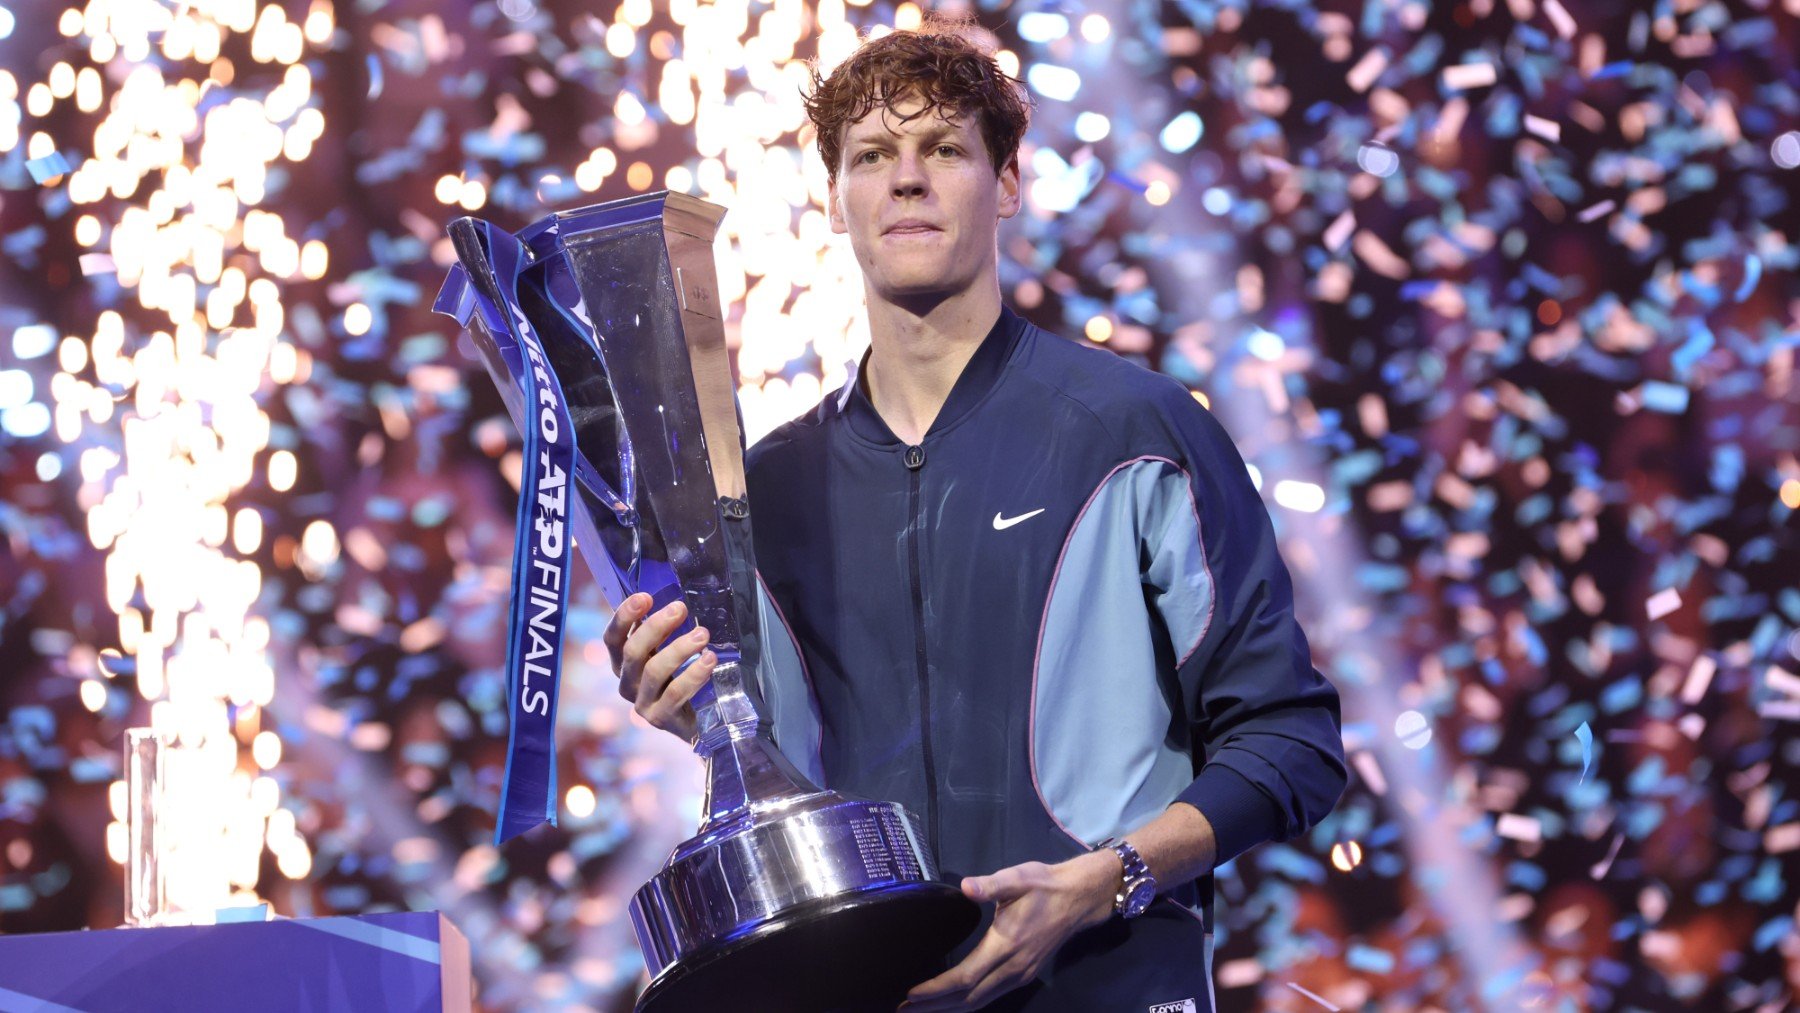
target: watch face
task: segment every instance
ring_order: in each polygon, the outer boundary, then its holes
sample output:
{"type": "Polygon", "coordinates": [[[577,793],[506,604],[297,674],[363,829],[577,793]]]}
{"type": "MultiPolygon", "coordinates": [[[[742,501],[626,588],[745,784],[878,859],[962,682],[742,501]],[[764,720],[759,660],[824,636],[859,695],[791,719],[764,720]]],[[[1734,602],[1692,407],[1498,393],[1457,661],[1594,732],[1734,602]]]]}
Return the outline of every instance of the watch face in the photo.
{"type": "Polygon", "coordinates": [[[1153,880],[1146,878],[1137,881],[1131,885],[1126,900],[1124,914],[1128,917],[1134,917],[1144,911],[1155,897],[1155,884],[1153,880]]]}

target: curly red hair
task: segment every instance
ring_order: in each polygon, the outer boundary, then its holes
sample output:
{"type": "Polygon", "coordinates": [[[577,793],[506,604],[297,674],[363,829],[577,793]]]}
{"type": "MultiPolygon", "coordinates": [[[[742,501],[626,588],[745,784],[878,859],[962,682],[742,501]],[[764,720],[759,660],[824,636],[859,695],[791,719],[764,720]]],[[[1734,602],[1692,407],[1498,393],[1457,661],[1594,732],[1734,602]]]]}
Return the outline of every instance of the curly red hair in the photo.
{"type": "Polygon", "coordinates": [[[992,54],[973,40],[974,19],[932,13],[918,31],[897,31],[865,42],[826,78],[815,65],[811,72],[811,93],[802,98],[816,131],[820,153],[832,182],[837,180],[845,130],[879,104],[891,111],[896,103],[911,97],[923,101],[923,107],[909,116],[894,115],[904,123],[939,109],[953,122],[974,113],[996,175],[1015,159],[1030,118],[1030,99],[1019,81],[1001,71],[992,54]]]}

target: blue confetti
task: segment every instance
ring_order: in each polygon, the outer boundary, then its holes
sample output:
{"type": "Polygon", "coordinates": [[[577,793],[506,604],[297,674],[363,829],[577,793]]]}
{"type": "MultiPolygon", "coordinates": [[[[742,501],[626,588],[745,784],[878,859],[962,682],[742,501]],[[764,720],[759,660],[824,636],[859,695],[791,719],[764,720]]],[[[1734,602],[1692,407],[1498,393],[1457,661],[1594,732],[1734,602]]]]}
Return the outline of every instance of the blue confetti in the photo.
{"type": "Polygon", "coordinates": [[[1345,953],[1346,964],[1353,969],[1376,974],[1390,974],[1395,968],[1395,957],[1390,951],[1359,943],[1352,943],[1345,953]]]}
{"type": "Polygon", "coordinates": [[[1575,738],[1580,741],[1580,781],[1588,780],[1588,769],[1593,763],[1593,729],[1589,729],[1588,722],[1583,722],[1575,728],[1575,738]]]}
{"type": "Polygon", "coordinates": [[[39,184],[46,184],[71,172],[71,166],[67,158],[60,151],[54,151],[47,155],[29,160],[25,164],[33,180],[39,184]]]}
{"type": "Polygon", "coordinates": [[[1686,411],[1689,403],[1690,391],[1687,386],[1660,381],[1648,381],[1642,387],[1642,397],[1644,406],[1652,410],[1668,414],[1680,415],[1686,411]]]}

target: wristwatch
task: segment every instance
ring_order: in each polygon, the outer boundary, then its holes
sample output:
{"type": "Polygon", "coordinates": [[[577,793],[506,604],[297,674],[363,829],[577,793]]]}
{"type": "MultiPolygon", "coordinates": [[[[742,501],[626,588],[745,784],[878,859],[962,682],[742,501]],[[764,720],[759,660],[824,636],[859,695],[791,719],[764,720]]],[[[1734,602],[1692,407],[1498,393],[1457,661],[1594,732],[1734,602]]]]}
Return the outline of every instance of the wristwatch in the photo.
{"type": "Polygon", "coordinates": [[[1114,912],[1125,919],[1134,918],[1143,913],[1157,894],[1157,883],[1138,851],[1126,840],[1119,838],[1105,841],[1098,847],[1112,850],[1120,859],[1122,866],[1122,877],[1121,886],[1115,898],[1114,912]]]}

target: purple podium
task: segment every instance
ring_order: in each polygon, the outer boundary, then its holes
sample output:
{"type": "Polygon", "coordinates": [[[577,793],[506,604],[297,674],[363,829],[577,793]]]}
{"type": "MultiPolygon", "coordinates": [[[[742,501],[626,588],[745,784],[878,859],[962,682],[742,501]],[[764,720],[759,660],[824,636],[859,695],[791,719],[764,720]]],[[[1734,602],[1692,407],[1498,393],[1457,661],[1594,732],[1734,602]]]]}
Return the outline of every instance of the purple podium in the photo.
{"type": "Polygon", "coordinates": [[[164,1010],[203,1013],[214,1011],[449,1011],[471,1013],[472,983],[467,941],[440,913],[396,913],[183,927],[133,928],[0,937],[0,1013],[117,1013],[164,1010]]]}

